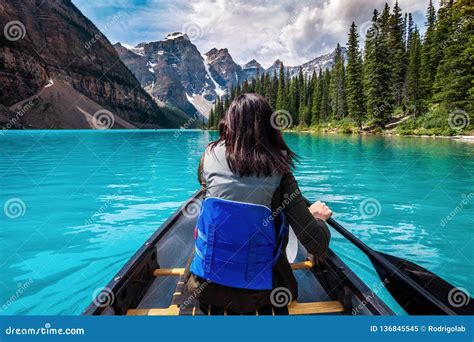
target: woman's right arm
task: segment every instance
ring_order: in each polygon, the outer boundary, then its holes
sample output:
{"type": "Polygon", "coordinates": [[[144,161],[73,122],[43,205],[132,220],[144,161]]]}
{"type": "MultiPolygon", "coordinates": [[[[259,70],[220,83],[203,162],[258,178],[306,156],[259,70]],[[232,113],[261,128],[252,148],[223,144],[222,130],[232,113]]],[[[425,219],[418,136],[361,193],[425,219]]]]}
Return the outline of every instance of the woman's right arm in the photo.
{"type": "MultiPolygon", "coordinates": [[[[286,218],[293,229],[297,237],[308,251],[317,258],[324,256],[328,250],[330,238],[330,233],[324,220],[318,217],[318,214],[313,215],[306,204],[297,182],[292,173],[288,173],[283,176],[280,188],[282,196],[281,205],[286,218]]],[[[320,205],[318,205],[316,210],[321,210],[320,205]]]]}
{"type": "Polygon", "coordinates": [[[200,159],[197,172],[198,182],[200,183],[202,191],[203,190],[205,190],[206,186],[206,184],[203,175],[203,171],[204,157],[205,153],[204,152],[200,159]]]}

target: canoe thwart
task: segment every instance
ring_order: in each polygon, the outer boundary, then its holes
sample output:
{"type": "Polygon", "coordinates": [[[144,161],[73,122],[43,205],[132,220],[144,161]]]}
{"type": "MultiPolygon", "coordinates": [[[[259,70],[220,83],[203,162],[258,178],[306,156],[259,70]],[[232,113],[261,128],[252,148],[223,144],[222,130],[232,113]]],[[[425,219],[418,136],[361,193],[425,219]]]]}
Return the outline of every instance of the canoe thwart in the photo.
{"type": "Polygon", "coordinates": [[[313,268],[314,265],[312,261],[306,260],[308,261],[293,263],[291,263],[291,268],[294,270],[309,269],[313,268]]]}
{"type": "Polygon", "coordinates": [[[343,305],[338,301],[331,301],[311,302],[301,303],[294,301],[288,305],[288,315],[305,315],[318,314],[339,313],[344,311],[343,305]]]}
{"type": "Polygon", "coordinates": [[[157,269],[153,272],[154,276],[179,276],[185,273],[185,268],[168,268],[170,269],[162,268],[164,269],[158,268],[160,269],[157,269]]]}
{"type": "MultiPolygon", "coordinates": [[[[158,277],[161,276],[179,276],[184,274],[185,270],[185,268],[159,268],[154,271],[153,274],[158,277]]],[[[310,269],[313,267],[313,263],[310,261],[305,261],[303,262],[292,263],[291,266],[292,270],[310,269]]]]}

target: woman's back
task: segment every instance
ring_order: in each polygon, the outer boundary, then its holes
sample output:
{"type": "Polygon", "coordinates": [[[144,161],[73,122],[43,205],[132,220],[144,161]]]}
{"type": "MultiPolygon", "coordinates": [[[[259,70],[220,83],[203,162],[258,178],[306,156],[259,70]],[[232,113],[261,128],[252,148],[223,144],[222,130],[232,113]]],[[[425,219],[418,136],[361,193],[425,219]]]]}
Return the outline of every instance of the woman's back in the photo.
{"type": "Polygon", "coordinates": [[[226,157],[226,148],[225,143],[223,140],[213,148],[209,147],[206,150],[203,159],[201,175],[201,182],[204,182],[206,193],[206,197],[213,197],[235,201],[263,205],[271,209],[272,198],[282,179],[282,175],[276,173],[269,176],[258,175],[241,176],[233,172],[229,166],[226,157]]]}

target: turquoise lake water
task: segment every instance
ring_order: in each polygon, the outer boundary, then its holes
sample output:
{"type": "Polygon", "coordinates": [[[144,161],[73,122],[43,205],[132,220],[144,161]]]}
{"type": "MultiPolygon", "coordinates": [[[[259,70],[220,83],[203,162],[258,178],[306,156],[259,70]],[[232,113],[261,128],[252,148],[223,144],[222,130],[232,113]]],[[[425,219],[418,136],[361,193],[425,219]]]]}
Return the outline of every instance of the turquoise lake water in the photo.
{"type": "MultiPolygon", "coordinates": [[[[93,293],[102,288],[141,245],[173,211],[197,189],[196,172],[198,160],[206,145],[215,135],[207,131],[24,131],[0,133],[0,314],[79,314],[91,302],[93,293]]],[[[334,209],[336,219],[373,248],[412,260],[474,294],[473,238],[474,214],[474,145],[450,140],[394,137],[364,137],[340,135],[285,134],[288,144],[302,157],[296,175],[304,194],[311,199],[325,201],[334,209]]],[[[378,278],[366,257],[334,232],[331,246],[342,259],[398,313],[404,314],[385,290],[380,288],[378,278]]]]}

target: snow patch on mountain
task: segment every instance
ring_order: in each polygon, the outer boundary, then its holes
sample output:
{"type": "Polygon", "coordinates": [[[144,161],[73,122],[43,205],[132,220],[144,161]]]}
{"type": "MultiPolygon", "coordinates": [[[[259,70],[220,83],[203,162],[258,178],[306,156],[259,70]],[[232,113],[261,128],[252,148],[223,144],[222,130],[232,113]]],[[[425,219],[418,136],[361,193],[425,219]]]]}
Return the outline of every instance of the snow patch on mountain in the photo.
{"type": "Polygon", "coordinates": [[[208,59],[206,55],[202,55],[205,69],[207,74],[206,77],[212,81],[215,87],[215,91],[218,96],[222,96],[227,94],[227,90],[221,87],[212,76],[209,69],[208,59]]]}
{"type": "Polygon", "coordinates": [[[214,103],[213,102],[208,100],[202,95],[193,93],[190,97],[190,95],[186,93],[186,97],[188,101],[189,102],[197,109],[199,113],[203,115],[204,117],[208,118],[209,116],[210,111],[214,103]]]}
{"type": "Polygon", "coordinates": [[[182,37],[188,40],[189,40],[188,36],[187,35],[180,32],[176,32],[174,33],[168,34],[165,38],[165,40],[173,40],[182,37]]]}

